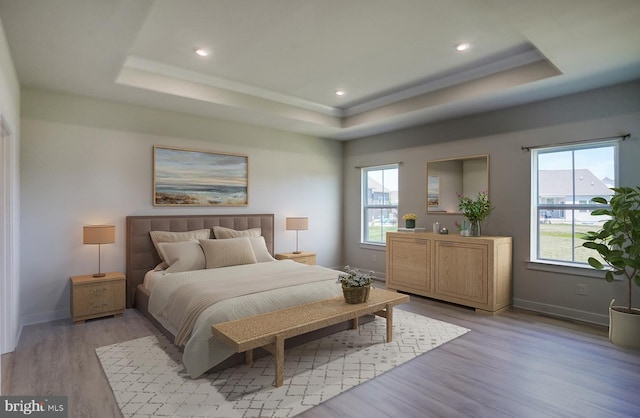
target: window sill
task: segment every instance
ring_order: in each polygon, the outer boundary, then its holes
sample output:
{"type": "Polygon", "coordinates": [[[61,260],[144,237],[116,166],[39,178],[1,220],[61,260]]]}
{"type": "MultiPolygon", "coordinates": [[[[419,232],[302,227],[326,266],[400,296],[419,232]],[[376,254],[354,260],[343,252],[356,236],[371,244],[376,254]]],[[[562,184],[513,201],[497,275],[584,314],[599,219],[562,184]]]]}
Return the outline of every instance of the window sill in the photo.
{"type": "Polygon", "coordinates": [[[604,279],[606,270],[597,270],[589,266],[579,266],[557,262],[553,262],[534,260],[526,262],[526,269],[542,271],[579,276],[598,278],[604,279]]]}
{"type": "Polygon", "coordinates": [[[384,243],[371,243],[361,242],[360,244],[360,248],[363,249],[375,250],[382,251],[386,251],[386,244],[384,243]]]}

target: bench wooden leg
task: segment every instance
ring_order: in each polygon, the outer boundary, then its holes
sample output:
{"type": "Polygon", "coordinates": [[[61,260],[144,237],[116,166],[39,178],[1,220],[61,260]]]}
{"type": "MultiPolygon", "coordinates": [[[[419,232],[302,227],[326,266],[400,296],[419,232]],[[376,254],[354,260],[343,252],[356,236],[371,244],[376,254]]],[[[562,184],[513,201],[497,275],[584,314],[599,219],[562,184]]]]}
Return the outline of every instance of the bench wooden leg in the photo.
{"type": "Polygon", "coordinates": [[[250,365],[254,364],[253,363],[253,351],[252,349],[245,351],[245,364],[250,365]]]}
{"type": "Polygon", "coordinates": [[[386,323],[387,339],[387,343],[392,341],[393,329],[393,306],[388,304],[386,307],[386,323]]]}
{"type": "Polygon", "coordinates": [[[284,355],[284,343],[285,339],[282,334],[280,334],[275,336],[275,341],[262,347],[269,352],[274,356],[275,360],[275,369],[276,375],[274,383],[274,386],[279,387],[283,385],[283,377],[284,355]]]}
{"type": "Polygon", "coordinates": [[[277,335],[275,343],[275,353],[276,373],[275,386],[279,387],[283,385],[283,377],[284,355],[284,339],[282,335],[277,335]]]}
{"type": "Polygon", "coordinates": [[[352,320],[352,325],[351,329],[358,329],[359,325],[359,318],[357,317],[352,320]]]}

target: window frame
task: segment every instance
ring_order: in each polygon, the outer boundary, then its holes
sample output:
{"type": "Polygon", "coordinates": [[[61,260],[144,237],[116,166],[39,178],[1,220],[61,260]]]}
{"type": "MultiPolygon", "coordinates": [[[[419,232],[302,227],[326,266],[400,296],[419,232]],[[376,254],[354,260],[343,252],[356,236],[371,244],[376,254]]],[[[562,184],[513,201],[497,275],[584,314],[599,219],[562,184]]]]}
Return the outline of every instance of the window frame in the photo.
{"type": "Polygon", "coordinates": [[[560,260],[540,257],[540,227],[541,211],[571,211],[575,214],[571,216],[571,230],[572,248],[576,248],[575,242],[576,236],[576,213],[595,210],[607,207],[607,205],[596,204],[592,203],[586,204],[580,204],[581,199],[576,199],[576,192],[575,181],[572,188],[573,198],[571,204],[563,203],[539,203],[539,160],[538,155],[572,151],[572,178],[575,178],[575,170],[580,168],[575,167],[575,151],[609,147],[613,147],[614,181],[613,187],[619,187],[620,144],[619,140],[606,140],[581,144],[573,144],[541,147],[531,150],[531,190],[530,213],[531,217],[530,224],[530,263],[535,263],[553,266],[586,269],[591,269],[587,262],[575,261],[575,251],[572,251],[572,260],[560,260]]]}
{"type": "MultiPolygon", "coordinates": [[[[398,173],[398,181],[395,188],[399,189],[399,163],[390,163],[392,164],[387,164],[364,167],[361,168],[361,228],[360,245],[386,246],[386,234],[382,233],[382,240],[378,241],[366,240],[365,238],[370,236],[370,226],[368,222],[367,215],[368,211],[372,209],[391,210],[395,210],[396,214],[396,223],[397,221],[397,216],[399,200],[399,196],[394,204],[368,204],[369,177],[368,174],[371,171],[378,171],[395,169],[398,173]]],[[[382,222],[380,227],[383,228],[382,222]]],[[[396,231],[397,229],[397,222],[396,224],[396,231]]]]}

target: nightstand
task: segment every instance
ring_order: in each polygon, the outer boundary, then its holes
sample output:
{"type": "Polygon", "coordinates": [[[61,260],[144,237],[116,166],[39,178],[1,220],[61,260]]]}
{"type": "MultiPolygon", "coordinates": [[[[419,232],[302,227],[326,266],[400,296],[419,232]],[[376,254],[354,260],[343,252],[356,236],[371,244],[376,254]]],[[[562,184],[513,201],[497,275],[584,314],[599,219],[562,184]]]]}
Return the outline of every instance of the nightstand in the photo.
{"type": "Polygon", "coordinates": [[[122,273],[116,272],[111,272],[102,277],[94,277],[91,275],[71,276],[71,314],[74,324],[83,323],[88,319],[96,318],[106,316],[123,314],[125,309],[125,277],[122,273]]]}
{"type": "Polygon", "coordinates": [[[310,265],[316,265],[316,254],[311,252],[302,252],[297,254],[295,253],[279,253],[274,256],[278,260],[285,260],[289,259],[299,263],[310,265]]]}

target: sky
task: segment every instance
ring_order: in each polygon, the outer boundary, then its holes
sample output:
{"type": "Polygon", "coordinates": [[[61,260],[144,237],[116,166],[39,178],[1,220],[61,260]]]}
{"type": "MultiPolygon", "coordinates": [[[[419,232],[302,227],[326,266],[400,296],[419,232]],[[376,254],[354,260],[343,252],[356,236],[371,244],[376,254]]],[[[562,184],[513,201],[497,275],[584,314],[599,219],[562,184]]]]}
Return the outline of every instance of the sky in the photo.
{"type": "MultiPolygon", "coordinates": [[[[397,191],[398,187],[398,169],[388,169],[384,171],[384,186],[387,191],[397,191]]],[[[383,170],[376,170],[374,171],[368,171],[368,176],[376,181],[382,185],[383,183],[383,175],[382,177],[383,170]]]]}
{"type": "MultiPolygon", "coordinates": [[[[588,169],[600,179],[608,177],[615,180],[615,174],[614,157],[615,147],[611,146],[603,147],[578,150],[575,151],[575,169],[588,169]]],[[[566,152],[539,153],[538,168],[540,170],[572,169],[572,162],[571,151],[564,151],[566,152]]]]}
{"type": "Polygon", "coordinates": [[[209,185],[224,185],[247,186],[247,170],[248,158],[244,156],[194,151],[155,147],[155,162],[154,166],[156,183],[160,183],[209,185]]]}

